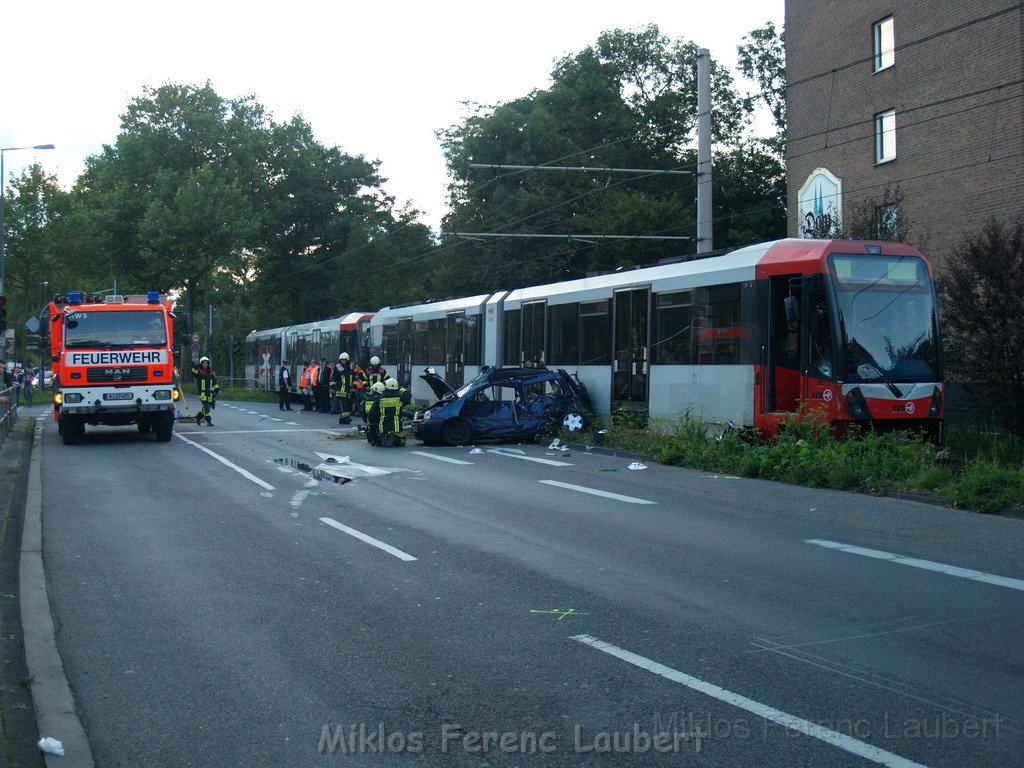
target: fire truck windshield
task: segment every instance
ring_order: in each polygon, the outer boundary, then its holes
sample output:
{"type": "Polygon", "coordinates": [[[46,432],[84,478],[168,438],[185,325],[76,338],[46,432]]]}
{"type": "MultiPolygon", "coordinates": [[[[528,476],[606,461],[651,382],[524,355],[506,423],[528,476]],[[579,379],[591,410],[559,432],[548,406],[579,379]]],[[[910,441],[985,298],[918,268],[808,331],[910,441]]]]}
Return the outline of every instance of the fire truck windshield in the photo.
{"type": "Polygon", "coordinates": [[[160,310],[110,311],[94,311],[85,310],[68,313],[64,326],[65,349],[100,348],[108,349],[112,348],[159,347],[165,346],[167,339],[165,314],[160,310]]]}
{"type": "Polygon", "coordinates": [[[908,256],[858,255],[834,254],[829,258],[840,315],[846,381],[926,382],[939,380],[936,308],[932,283],[926,264],[920,258],[908,256]]]}

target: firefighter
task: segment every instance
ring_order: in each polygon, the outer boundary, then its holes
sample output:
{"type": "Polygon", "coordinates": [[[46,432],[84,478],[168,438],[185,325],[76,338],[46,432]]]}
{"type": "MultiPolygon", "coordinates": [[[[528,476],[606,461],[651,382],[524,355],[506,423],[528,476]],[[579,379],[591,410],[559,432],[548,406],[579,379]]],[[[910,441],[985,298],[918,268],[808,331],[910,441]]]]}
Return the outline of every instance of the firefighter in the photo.
{"type": "Polygon", "coordinates": [[[205,418],[206,424],[212,426],[211,410],[215,408],[215,400],[220,388],[215,374],[210,365],[210,358],[204,355],[200,360],[198,366],[192,369],[192,373],[196,380],[201,408],[197,417],[198,423],[202,424],[202,419],[205,418]]]}
{"type": "Polygon", "coordinates": [[[373,385],[379,382],[384,383],[389,377],[385,368],[381,364],[380,357],[372,356],[369,365],[363,372],[363,377],[366,383],[365,385],[368,389],[372,389],[373,385]]]}
{"type": "Polygon", "coordinates": [[[380,446],[380,434],[377,423],[375,423],[369,414],[375,404],[384,394],[386,390],[383,382],[376,382],[370,388],[369,393],[363,402],[366,438],[370,445],[376,446],[380,446]]]}
{"type": "Polygon", "coordinates": [[[357,377],[352,367],[348,353],[343,352],[339,357],[339,361],[332,376],[332,382],[340,404],[339,419],[339,424],[351,424],[353,410],[355,405],[354,400],[356,395],[355,384],[357,377]]]}
{"type": "Polygon", "coordinates": [[[364,368],[357,362],[352,365],[354,376],[353,384],[354,388],[353,397],[353,411],[361,417],[365,419],[365,411],[363,407],[363,402],[369,392],[370,385],[367,380],[364,368]]]}
{"type": "Polygon", "coordinates": [[[382,446],[389,447],[405,445],[405,434],[402,428],[401,417],[404,400],[407,396],[402,390],[397,380],[390,378],[384,383],[385,391],[372,405],[369,414],[369,418],[375,425],[379,432],[379,438],[382,446]]]}

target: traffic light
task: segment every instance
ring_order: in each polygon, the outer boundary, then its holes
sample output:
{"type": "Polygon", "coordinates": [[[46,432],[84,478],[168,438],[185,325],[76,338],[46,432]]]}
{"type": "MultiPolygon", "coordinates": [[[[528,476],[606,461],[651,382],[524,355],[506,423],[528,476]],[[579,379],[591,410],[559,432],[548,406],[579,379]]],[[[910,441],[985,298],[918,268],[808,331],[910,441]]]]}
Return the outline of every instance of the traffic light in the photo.
{"type": "Polygon", "coordinates": [[[230,352],[232,356],[236,355],[240,352],[241,344],[240,340],[231,337],[230,342],[230,352]]]}
{"type": "Polygon", "coordinates": [[[7,300],[5,296],[0,296],[0,335],[6,333],[8,325],[8,317],[7,300]]]}

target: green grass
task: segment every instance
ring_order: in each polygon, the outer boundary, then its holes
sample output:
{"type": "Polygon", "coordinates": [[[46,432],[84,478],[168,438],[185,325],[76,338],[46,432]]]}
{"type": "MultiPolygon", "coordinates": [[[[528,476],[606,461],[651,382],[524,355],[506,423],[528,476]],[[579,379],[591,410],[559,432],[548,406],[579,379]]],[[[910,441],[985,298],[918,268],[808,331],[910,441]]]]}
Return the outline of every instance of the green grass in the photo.
{"type": "Polygon", "coordinates": [[[940,448],[902,434],[855,434],[844,440],[835,439],[826,427],[808,421],[785,424],[776,443],[759,443],[736,431],[728,431],[720,436],[709,436],[706,425],[686,414],[675,420],[650,423],[644,429],[632,420],[616,420],[599,441],[593,431],[586,436],[586,443],[598,442],[610,447],[635,451],[662,463],[745,477],[755,477],[800,485],[881,494],[897,491],[913,491],[936,495],[949,505],[981,512],[995,512],[1005,508],[1024,509],[1024,446],[1010,436],[951,431],[945,445],[940,448]]]}

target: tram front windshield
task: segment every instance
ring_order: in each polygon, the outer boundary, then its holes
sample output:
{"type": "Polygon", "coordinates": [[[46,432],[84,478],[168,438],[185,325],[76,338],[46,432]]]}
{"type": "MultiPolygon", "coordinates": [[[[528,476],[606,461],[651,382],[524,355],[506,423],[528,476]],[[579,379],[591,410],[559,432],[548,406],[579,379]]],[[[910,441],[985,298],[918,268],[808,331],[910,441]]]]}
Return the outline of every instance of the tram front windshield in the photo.
{"type": "Polygon", "coordinates": [[[923,259],[909,256],[861,255],[834,254],[829,258],[840,314],[846,381],[926,382],[939,380],[936,310],[932,282],[923,259]]]}

